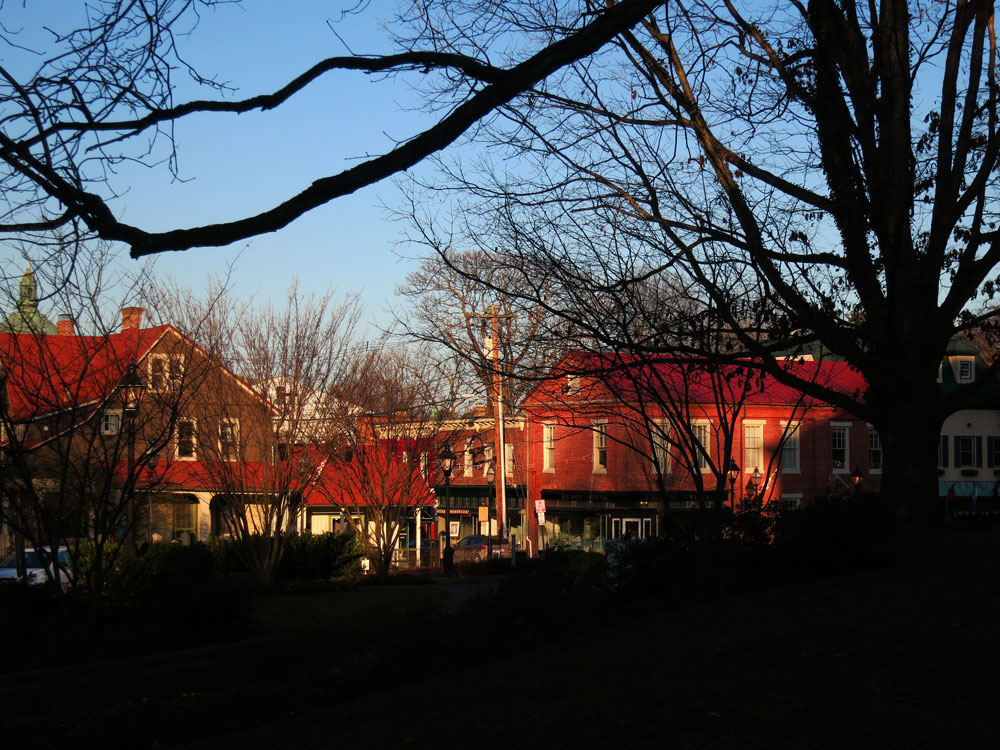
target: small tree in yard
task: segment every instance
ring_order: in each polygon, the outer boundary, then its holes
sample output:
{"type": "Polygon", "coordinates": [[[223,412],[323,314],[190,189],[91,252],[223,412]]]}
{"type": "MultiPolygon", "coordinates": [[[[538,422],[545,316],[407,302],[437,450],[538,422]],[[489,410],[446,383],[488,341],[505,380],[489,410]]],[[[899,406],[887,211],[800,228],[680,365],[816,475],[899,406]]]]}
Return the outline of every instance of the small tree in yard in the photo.
{"type": "MultiPolygon", "coordinates": [[[[315,489],[319,495],[343,510],[343,517],[361,540],[374,571],[382,579],[389,575],[395,553],[403,532],[418,510],[432,505],[434,497],[430,487],[441,421],[446,416],[451,394],[441,392],[441,382],[428,377],[434,371],[427,363],[407,354],[378,352],[366,358],[349,387],[341,391],[345,406],[341,418],[343,441],[338,450],[331,452],[315,489]]],[[[454,379],[444,379],[450,386],[454,379]]]]}
{"type": "Polygon", "coordinates": [[[293,283],[283,307],[243,305],[218,292],[209,294],[210,304],[200,303],[183,290],[163,288],[160,300],[165,309],[188,311],[187,322],[199,330],[210,358],[217,363],[210,387],[205,387],[199,401],[198,452],[216,495],[222,530],[234,537],[234,552],[262,585],[270,584],[280,564],[289,535],[296,531],[307,490],[331,451],[342,442],[339,400],[334,395],[342,381],[353,375],[354,330],[361,311],[356,296],[337,301],[332,294],[301,294],[293,283]]]}

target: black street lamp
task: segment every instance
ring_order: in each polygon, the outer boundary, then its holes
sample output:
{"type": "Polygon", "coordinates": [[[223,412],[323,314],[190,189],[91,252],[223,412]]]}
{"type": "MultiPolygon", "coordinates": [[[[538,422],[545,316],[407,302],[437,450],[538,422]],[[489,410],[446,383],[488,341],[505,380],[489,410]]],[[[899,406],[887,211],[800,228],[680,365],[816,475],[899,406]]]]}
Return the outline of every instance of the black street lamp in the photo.
{"type": "Polygon", "coordinates": [[[488,559],[492,559],[492,526],[490,518],[495,500],[495,479],[496,469],[495,460],[491,460],[487,468],[485,477],[490,487],[490,492],[487,519],[488,559]]]}
{"type": "Polygon", "coordinates": [[[446,545],[443,555],[443,570],[445,574],[450,574],[453,569],[453,558],[454,554],[451,542],[450,509],[450,477],[456,459],[456,455],[449,445],[445,445],[439,453],[437,457],[440,469],[445,479],[445,504],[446,526],[446,545]]]}
{"type": "Polygon", "coordinates": [[[126,553],[133,558],[137,556],[137,548],[135,536],[135,467],[136,417],[147,385],[139,373],[138,363],[131,363],[117,387],[123,403],[123,412],[128,432],[128,457],[126,487],[129,493],[126,509],[127,519],[126,553]]]}
{"type": "Polygon", "coordinates": [[[727,468],[730,485],[731,505],[733,512],[735,512],[735,482],[739,475],[741,470],[739,466],[731,456],[727,468]]]}
{"type": "Polygon", "coordinates": [[[754,471],[747,483],[745,488],[746,492],[745,501],[747,505],[752,507],[756,505],[756,497],[762,476],[757,467],[755,467],[754,471]]]}

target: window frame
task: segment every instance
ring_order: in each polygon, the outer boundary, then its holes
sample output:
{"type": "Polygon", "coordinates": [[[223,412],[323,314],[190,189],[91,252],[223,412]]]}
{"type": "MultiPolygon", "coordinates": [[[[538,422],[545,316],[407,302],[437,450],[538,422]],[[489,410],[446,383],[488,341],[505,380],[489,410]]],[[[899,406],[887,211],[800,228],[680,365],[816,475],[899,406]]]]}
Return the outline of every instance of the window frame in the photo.
{"type": "Polygon", "coordinates": [[[696,445],[692,445],[693,450],[694,468],[704,473],[711,473],[712,450],[711,445],[713,435],[712,430],[712,423],[710,419],[699,418],[692,420],[690,426],[693,443],[698,443],[704,450],[704,454],[696,445]]]}
{"type": "Polygon", "coordinates": [[[543,473],[555,473],[555,424],[550,422],[542,423],[542,455],[543,473]]]}
{"type": "Polygon", "coordinates": [[[955,465],[955,469],[973,469],[978,468],[976,452],[976,435],[963,434],[954,436],[954,443],[955,465]],[[966,452],[964,447],[967,442],[968,448],[968,462],[965,461],[964,453],[966,452]]]}
{"type": "Polygon", "coordinates": [[[123,409],[107,409],[100,415],[100,434],[103,436],[116,436],[121,435],[123,423],[123,409]],[[108,427],[106,421],[109,416],[113,416],[117,417],[117,426],[112,430],[108,427]]]}
{"type": "Polygon", "coordinates": [[[227,461],[235,461],[239,460],[240,452],[240,422],[238,418],[232,417],[224,417],[219,420],[218,427],[218,448],[220,460],[227,461]],[[227,455],[226,447],[223,441],[223,427],[226,426],[235,426],[232,443],[233,449],[233,455],[227,455]]]}
{"type": "Polygon", "coordinates": [[[655,462],[653,467],[658,466],[662,476],[672,472],[672,456],[670,450],[671,422],[667,419],[655,419],[653,423],[651,433],[651,451],[655,462]]]}
{"type": "Polygon", "coordinates": [[[155,353],[149,355],[147,370],[148,385],[151,392],[169,392],[176,389],[183,379],[185,368],[185,356],[181,354],[173,354],[155,353]],[[163,363],[163,370],[158,374],[154,372],[156,362],[163,363]],[[157,378],[162,378],[162,383],[157,383],[157,378]]]}
{"type": "Polygon", "coordinates": [[[781,493],[781,507],[782,511],[798,510],[801,506],[803,498],[803,493],[781,493]]]}
{"type": "Polygon", "coordinates": [[[174,433],[174,448],[175,460],[182,461],[194,461],[198,460],[197,418],[179,418],[175,426],[174,433]],[[182,425],[191,425],[191,455],[187,456],[181,455],[181,431],[182,425]]]}
{"type": "Polygon", "coordinates": [[[831,434],[831,452],[830,456],[831,460],[832,473],[839,474],[849,474],[851,470],[850,467],[850,435],[852,424],[851,422],[830,422],[831,434]],[[844,455],[843,462],[843,466],[837,467],[835,461],[835,451],[843,450],[844,455]],[[835,437],[838,434],[843,436],[843,444],[842,448],[837,448],[835,437]]]}
{"type": "Polygon", "coordinates": [[[975,358],[971,356],[957,356],[955,358],[956,370],[956,380],[961,383],[966,383],[974,381],[975,377],[975,358]],[[968,373],[963,372],[967,367],[968,373]]]}
{"type": "Polygon", "coordinates": [[[764,430],[767,420],[751,419],[744,419],[743,424],[743,466],[745,474],[753,474],[755,469],[764,473],[767,468],[764,462],[764,430]],[[751,431],[760,431],[754,440],[759,440],[759,444],[751,448],[749,439],[751,431]],[[757,461],[752,461],[750,455],[752,449],[757,455],[757,461]]]}
{"type": "Polygon", "coordinates": [[[607,420],[595,420],[591,422],[592,438],[592,472],[595,474],[606,474],[608,466],[607,443],[607,420]]]}
{"type": "Polygon", "coordinates": [[[872,424],[868,424],[868,469],[870,474],[881,474],[884,461],[884,451],[882,447],[880,435],[872,424]],[[876,467],[873,458],[877,452],[878,459],[878,466],[876,467]]]}
{"type": "Polygon", "coordinates": [[[474,474],[473,440],[470,438],[465,440],[465,446],[463,456],[463,477],[472,477],[474,474]]]}
{"type": "Polygon", "coordinates": [[[800,430],[802,425],[801,421],[793,423],[785,421],[780,423],[782,430],[781,474],[801,474],[801,440],[800,430]],[[794,455],[794,465],[790,465],[788,458],[790,453],[794,455]]]}

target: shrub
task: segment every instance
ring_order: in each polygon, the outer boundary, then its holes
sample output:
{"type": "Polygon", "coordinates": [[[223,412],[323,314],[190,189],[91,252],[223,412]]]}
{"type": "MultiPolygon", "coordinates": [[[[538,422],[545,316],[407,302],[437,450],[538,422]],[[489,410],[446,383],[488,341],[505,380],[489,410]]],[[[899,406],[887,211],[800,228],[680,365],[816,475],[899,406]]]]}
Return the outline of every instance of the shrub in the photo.
{"type": "Polygon", "coordinates": [[[780,515],[774,525],[774,551],[781,564],[792,564],[809,567],[820,572],[846,571],[884,563],[888,547],[888,542],[894,530],[893,508],[878,495],[847,496],[839,494],[818,498],[800,509],[780,515]]]}
{"type": "MultiPolygon", "coordinates": [[[[160,543],[145,545],[136,558],[127,557],[115,542],[105,542],[102,556],[105,564],[105,578],[103,592],[118,597],[144,594],[154,587],[197,585],[208,581],[212,568],[211,553],[205,545],[182,546],[178,544],[160,543]],[[111,565],[107,565],[108,559],[113,561],[111,565]]],[[[95,543],[89,539],[79,543],[73,563],[77,582],[85,587],[90,579],[97,551],[95,543]]]]}
{"type": "Polygon", "coordinates": [[[362,547],[355,534],[349,532],[332,532],[315,535],[307,533],[290,536],[286,541],[285,550],[276,576],[283,581],[296,581],[321,579],[326,580],[345,576],[357,571],[358,562],[363,555],[362,547]]]}

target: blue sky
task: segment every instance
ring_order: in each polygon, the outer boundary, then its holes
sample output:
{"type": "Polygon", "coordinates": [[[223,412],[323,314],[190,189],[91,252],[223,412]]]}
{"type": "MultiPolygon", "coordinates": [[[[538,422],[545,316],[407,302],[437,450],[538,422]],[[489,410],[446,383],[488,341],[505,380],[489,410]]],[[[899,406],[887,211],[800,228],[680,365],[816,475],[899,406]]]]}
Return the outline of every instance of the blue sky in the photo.
{"type": "MultiPolygon", "coordinates": [[[[422,114],[404,110],[415,99],[403,81],[381,81],[357,72],[335,73],[274,112],[263,114],[198,116],[176,129],[182,182],[173,181],[166,168],[123,168],[113,181],[123,195],[112,204],[125,221],[155,230],[233,219],[259,211],[307,186],[312,180],[352,165],[358,157],[388,151],[396,140],[415,134],[427,120],[422,114]]],[[[239,295],[280,298],[294,275],[304,290],[363,291],[370,315],[386,318],[382,311],[391,301],[393,290],[414,264],[400,261],[395,250],[406,226],[389,220],[380,204],[397,205],[400,197],[394,185],[386,181],[314,211],[281,231],[229,247],[198,249],[158,257],[155,270],[196,289],[204,286],[207,275],[222,272],[235,261],[234,287],[239,295]]],[[[245,97],[275,89],[323,57],[349,53],[325,23],[340,16],[339,7],[353,7],[354,2],[246,0],[241,6],[224,5],[205,14],[197,31],[181,43],[198,69],[238,88],[233,97],[245,97]]],[[[359,15],[345,16],[337,25],[339,34],[358,53],[377,53],[389,50],[377,18],[391,14],[392,4],[373,2],[359,15]]],[[[82,5],[79,0],[29,1],[28,12],[50,24],[65,24],[82,5]]],[[[208,96],[192,85],[178,99],[208,96]]]]}

